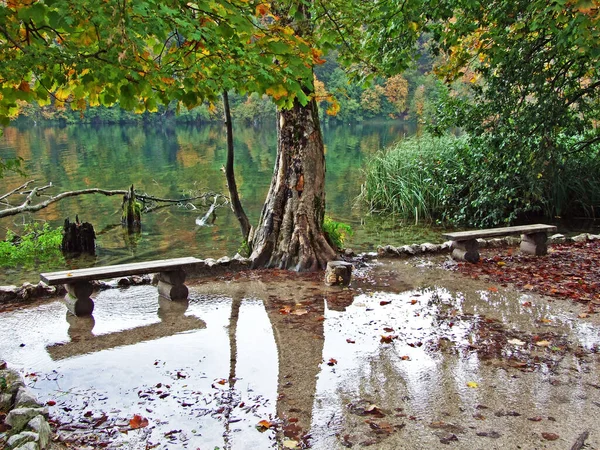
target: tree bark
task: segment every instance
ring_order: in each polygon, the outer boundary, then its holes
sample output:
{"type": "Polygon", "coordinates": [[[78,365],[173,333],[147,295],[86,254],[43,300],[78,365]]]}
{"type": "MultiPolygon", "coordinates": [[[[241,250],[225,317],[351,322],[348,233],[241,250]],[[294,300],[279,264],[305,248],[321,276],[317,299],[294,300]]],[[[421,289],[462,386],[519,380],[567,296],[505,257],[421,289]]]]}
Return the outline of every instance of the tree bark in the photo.
{"type": "Polygon", "coordinates": [[[336,257],[336,253],[325,238],[322,227],[325,210],[325,162],[323,141],[319,122],[316,102],[312,100],[304,107],[296,99],[291,109],[278,111],[278,144],[276,162],[270,187],[253,240],[253,251],[251,256],[253,267],[276,267],[304,271],[312,271],[323,269],[329,261],[336,257]]]}
{"type": "Polygon", "coordinates": [[[228,95],[227,91],[223,91],[223,101],[227,140],[227,156],[225,168],[225,174],[230,197],[231,207],[239,222],[242,234],[242,241],[248,241],[251,228],[249,220],[243,208],[239,198],[234,172],[234,149],[232,123],[230,111],[228,95]]]}

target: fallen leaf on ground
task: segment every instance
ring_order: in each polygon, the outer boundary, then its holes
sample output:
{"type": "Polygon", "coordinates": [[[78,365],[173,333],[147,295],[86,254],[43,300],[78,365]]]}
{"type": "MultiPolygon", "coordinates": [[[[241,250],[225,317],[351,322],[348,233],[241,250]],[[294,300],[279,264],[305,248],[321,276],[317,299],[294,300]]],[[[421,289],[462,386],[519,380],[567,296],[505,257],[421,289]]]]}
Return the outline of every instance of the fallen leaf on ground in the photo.
{"type": "Polygon", "coordinates": [[[382,335],[380,341],[383,343],[390,343],[399,336],[395,335],[382,335]]]}
{"type": "Polygon", "coordinates": [[[282,314],[289,314],[291,312],[291,308],[290,306],[286,306],[284,307],[279,309],[279,312],[282,314]]]}
{"type": "Polygon", "coordinates": [[[522,346],[525,345],[525,342],[515,338],[516,339],[511,339],[507,341],[510,344],[518,346],[522,346]]]}
{"type": "Polygon", "coordinates": [[[283,443],[283,447],[286,448],[293,449],[298,448],[298,442],[294,440],[284,440],[283,443]]]}
{"type": "Polygon", "coordinates": [[[476,388],[478,387],[478,383],[477,383],[473,381],[470,381],[466,383],[468,387],[472,388],[476,388]]]}
{"type": "Polygon", "coordinates": [[[355,342],[355,340],[348,338],[347,337],[346,342],[349,343],[354,344],[355,342]]]}
{"type": "Polygon", "coordinates": [[[336,365],[338,361],[336,359],[332,358],[330,358],[330,359],[327,363],[327,365],[331,366],[336,365]]]}
{"type": "Polygon", "coordinates": [[[389,304],[392,302],[390,301],[380,301],[380,306],[384,306],[389,304]]]}
{"type": "Polygon", "coordinates": [[[559,439],[560,437],[557,433],[542,432],[542,437],[547,440],[553,441],[559,439]]]}
{"type": "Polygon", "coordinates": [[[148,419],[142,417],[142,416],[138,415],[134,415],[132,419],[130,419],[129,423],[131,428],[133,429],[137,429],[146,427],[149,424],[148,419]]]}
{"type": "Polygon", "coordinates": [[[383,330],[388,333],[390,333],[394,331],[394,328],[388,327],[384,327],[383,330]]]}
{"type": "Polygon", "coordinates": [[[290,313],[293,315],[295,315],[299,316],[307,314],[309,312],[305,309],[297,309],[290,313]]]}
{"type": "Polygon", "coordinates": [[[415,305],[418,301],[416,299],[412,299],[410,302],[411,305],[415,305]]]}
{"type": "Polygon", "coordinates": [[[548,347],[550,344],[550,342],[546,340],[537,341],[535,345],[541,347],[548,347]]]}
{"type": "Polygon", "coordinates": [[[410,360],[410,357],[406,355],[405,355],[401,357],[401,360],[406,361],[406,360],[410,360]]]}
{"type": "Polygon", "coordinates": [[[274,423],[268,420],[264,420],[264,419],[260,421],[259,421],[257,425],[256,426],[257,429],[262,432],[267,430],[274,426],[274,423]]]}
{"type": "Polygon", "coordinates": [[[496,293],[497,291],[498,293],[498,288],[496,287],[492,287],[488,288],[488,291],[496,293]]]}

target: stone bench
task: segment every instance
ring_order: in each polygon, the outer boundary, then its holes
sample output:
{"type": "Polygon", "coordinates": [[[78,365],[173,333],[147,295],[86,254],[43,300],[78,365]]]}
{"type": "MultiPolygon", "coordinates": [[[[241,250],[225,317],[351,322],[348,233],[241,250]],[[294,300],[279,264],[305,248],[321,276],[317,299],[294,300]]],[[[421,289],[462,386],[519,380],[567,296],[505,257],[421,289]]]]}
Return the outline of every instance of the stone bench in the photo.
{"type": "Polygon", "coordinates": [[[452,257],[456,260],[467,261],[473,263],[479,262],[479,248],[477,239],[482,239],[508,235],[521,234],[521,243],[520,248],[523,253],[539,256],[547,254],[547,233],[557,231],[555,226],[540,224],[528,225],[487,229],[447,233],[443,234],[443,237],[452,241],[452,257]]]}
{"type": "Polygon", "coordinates": [[[158,289],[159,295],[171,300],[180,300],[187,299],[188,289],[184,284],[186,277],[185,267],[203,262],[195,257],[185,257],[117,265],[96,267],[40,274],[40,279],[49,285],[64,284],[67,291],[65,302],[68,309],[71,313],[77,316],[91,315],[95,306],[90,296],[93,291],[92,281],[96,280],[152,273],[159,273],[158,289]]]}

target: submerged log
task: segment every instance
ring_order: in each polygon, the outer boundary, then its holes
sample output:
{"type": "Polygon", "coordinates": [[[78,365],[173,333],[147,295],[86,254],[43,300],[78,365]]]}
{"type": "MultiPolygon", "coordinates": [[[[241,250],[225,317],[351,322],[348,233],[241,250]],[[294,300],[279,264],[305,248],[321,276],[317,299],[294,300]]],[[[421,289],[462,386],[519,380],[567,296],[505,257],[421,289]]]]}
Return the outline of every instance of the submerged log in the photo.
{"type": "Polygon", "coordinates": [[[69,218],[65,219],[63,230],[63,237],[61,247],[62,253],[77,254],[85,253],[91,255],[95,255],[95,232],[92,224],[87,222],[80,223],[77,215],[74,223],[70,222],[69,218]]]}
{"type": "Polygon", "coordinates": [[[136,201],[136,197],[133,184],[127,192],[123,197],[122,208],[122,225],[127,228],[128,231],[133,232],[141,231],[141,204],[136,201]]]}

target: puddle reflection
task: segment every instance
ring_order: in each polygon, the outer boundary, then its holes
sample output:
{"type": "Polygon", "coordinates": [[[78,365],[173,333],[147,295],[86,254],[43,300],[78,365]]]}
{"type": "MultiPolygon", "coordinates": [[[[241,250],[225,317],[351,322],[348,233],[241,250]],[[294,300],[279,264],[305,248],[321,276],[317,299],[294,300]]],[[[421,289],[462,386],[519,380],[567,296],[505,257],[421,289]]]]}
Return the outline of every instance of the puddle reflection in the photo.
{"type": "Polygon", "coordinates": [[[280,280],[275,283],[243,280],[237,283],[217,282],[191,287],[189,302],[158,301],[154,287],[103,291],[96,300],[95,318],[65,317],[66,307],[57,303],[1,314],[0,352],[10,364],[21,368],[41,400],[57,402],[49,409],[59,424],[60,438],[80,448],[146,448],[153,445],[166,449],[190,448],[261,449],[300,446],[300,440],[316,449],[332,449],[355,445],[372,445],[376,448],[437,448],[448,433],[459,437],[455,448],[489,447],[489,429],[503,431],[494,443],[513,449],[514,439],[546,428],[577,429],[575,413],[593,417],[594,400],[582,401],[587,387],[599,374],[588,358],[600,344],[600,336],[595,326],[574,320],[563,307],[523,294],[508,296],[466,286],[459,290],[434,285],[398,292],[389,286],[365,285],[346,290],[324,287],[318,282],[280,280]],[[130,421],[136,414],[149,420],[149,426],[131,431],[130,421]],[[554,420],[540,425],[526,418],[542,414],[554,420]],[[262,420],[275,426],[261,433],[255,426],[262,420]]]}

